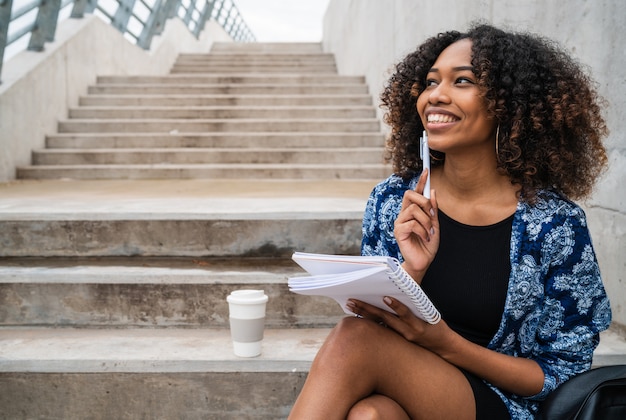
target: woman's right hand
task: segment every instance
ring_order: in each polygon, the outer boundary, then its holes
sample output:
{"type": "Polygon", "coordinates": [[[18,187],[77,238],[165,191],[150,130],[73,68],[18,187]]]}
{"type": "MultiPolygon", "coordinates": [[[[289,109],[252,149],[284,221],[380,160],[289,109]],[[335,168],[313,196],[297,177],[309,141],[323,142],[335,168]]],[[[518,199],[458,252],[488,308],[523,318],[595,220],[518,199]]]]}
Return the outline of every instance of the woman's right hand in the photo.
{"type": "Polygon", "coordinates": [[[430,199],[424,197],[423,192],[428,174],[427,169],[421,175],[415,190],[405,191],[400,212],[394,224],[394,234],[404,260],[403,267],[416,281],[420,282],[426,270],[434,258],[438,249],[440,238],[437,202],[435,191],[432,190],[430,199]]]}

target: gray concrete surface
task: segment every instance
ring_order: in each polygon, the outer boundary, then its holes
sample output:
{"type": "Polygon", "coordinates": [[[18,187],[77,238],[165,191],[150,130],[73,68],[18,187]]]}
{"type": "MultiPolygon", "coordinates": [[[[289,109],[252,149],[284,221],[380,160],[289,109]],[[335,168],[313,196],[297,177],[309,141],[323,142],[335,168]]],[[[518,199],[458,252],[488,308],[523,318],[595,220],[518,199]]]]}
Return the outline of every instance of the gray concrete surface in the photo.
{"type": "Polygon", "coordinates": [[[225,298],[235,289],[263,289],[269,298],[265,323],[268,328],[322,328],[334,326],[344,312],[331,298],[304,296],[290,293],[286,282],[289,277],[306,274],[287,255],[284,258],[171,258],[122,257],[110,258],[99,257],[85,258],[24,258],[0,259],[0,327],[25,327],[124,328],[228,328],[228,306],[225,298]]]}
{"type": "Polygon", "coordinates": [[[32,329],[16,330],[0,331],[0,418],[91,419],[274,419],[285,418],[303,382],[315,353],[328,331],[324,329],[298,330],[266,330],[260,357],[245,359],[234,356],[228,330],[195,329],[191,330],[148,329],[112,330],[32,329]]]}
{"type": "Polygon", "coordinates": [[[0,329],[0,372],[77,373],[116,372],[154,373],[163,372],[239,372],[243,370],[254,372],[307,372],[313,358],[330,330],[322,328],[302,329],[265,329],[261,356],[254,358],[241,358],[234,355],[230,334],[228,329],[81,329],[24,329],[0,329]]]}
{"type": "Polygon", "coordinates": [[[143,181],[121,180],[116,181],[19,181],[0,186],[0,255],[7,257],[44,256],[127,256],[131,255],[158,256],[213,256],[256,255],[287,256],[296,249],[316,252],[358,253],[362,215],[367,197],[375,181],[307,181],[195,180],[143,181]]]}
{"type": "MultiPolygon", "coordinates": [[[[236,372],[244,369],[251,372],[307,372],[314,357],[330,330],[325,328],[299,329],[279,329],[265,328],[261,357],[245,359],[233,355],[230,331],[226,329],[92,329],[41,329],[25,328],[0,330],[0,372],[65,373],[125,372],[146,373],[171,372],[236,372]]],[[[597,349],[594,366],[606,365],[607,356],[619,349],[621,363],[626,363],[626,341],[610,331],[603,334],[601,346],[597,349]]]]}
{"type": "Polygon", "coordinates": [[[377,182],[372,180],[295,180],[211,179],[189,179],[183,180],[172,179],[168,180],[23,180],[0,184],[0,219],[5,220],[16,220],[22,217],[35,219],[56,218],[54,214],[73,215],[82,219],[95,216],[100,219],[113,218],[124,218],[126,213],[157,219],[159,213],[189,217],[196,215],[230,218],[237,215],[280,214],[287,208],[292,212],[306,214],[313,212],[340,214],[350,217],[362,215],[368,195],[377,182]]]}

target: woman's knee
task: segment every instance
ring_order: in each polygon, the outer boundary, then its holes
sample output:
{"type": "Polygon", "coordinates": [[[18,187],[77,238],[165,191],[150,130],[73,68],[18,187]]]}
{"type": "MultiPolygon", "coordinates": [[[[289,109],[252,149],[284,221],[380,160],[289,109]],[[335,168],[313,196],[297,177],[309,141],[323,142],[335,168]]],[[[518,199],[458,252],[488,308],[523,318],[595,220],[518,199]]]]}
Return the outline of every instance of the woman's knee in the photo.
{"type": "Polygon", "coordinates": [[[404,419],[409,420],[408,416],[402,407],[390,398],[380,395],[375,394],[357,402],[348,413],[347,420],[380,420],[387,419],[402,420],[404,419]]]}
{"type": "Polygon", "coordinates": [[[382,413],[380,413],[374,405],[371,405],[363,401],[362,401],[353,406],[349,412],[346,420],[383,420],[382,413]]]}
{"type": "Polygon", "coordinates": [[[316,359],[316,364],[319,366],[334,365],[339,364],[345,367],[358,365],[367,366],[376,361],[372,359],[377,352],[375,346],[382,341],[378,339],[376,329],[383,329],[375,323],[367,320],[350,317],[346,317],[339,322],[328,336],[324,344],[318,353],[316,359]]]}
{"type": "Polygon", "coordinates": [[[359,341],[371,341],[372,337],[382,332],[381,326],[369,320],[355,317],[343,317],[333,330],[334,339],[344,339],[352,342],[359,341]]]}

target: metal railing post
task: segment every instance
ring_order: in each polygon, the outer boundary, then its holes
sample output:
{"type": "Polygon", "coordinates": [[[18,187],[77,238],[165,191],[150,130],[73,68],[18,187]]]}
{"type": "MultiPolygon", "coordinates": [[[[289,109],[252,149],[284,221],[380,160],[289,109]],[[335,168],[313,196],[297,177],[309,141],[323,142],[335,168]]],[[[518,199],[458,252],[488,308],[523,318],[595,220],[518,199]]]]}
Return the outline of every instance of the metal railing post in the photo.
{"type": "Polygon", "coordinates": [[[2,71],[3,60],[5,47],[7,43],[8,32],[8,28],[10,20],[11,14],[12,4],[12,0],[0,0],[0,75],[2,71]]]}
{"type": "Polygon", "coordinates": [[[70,15],[71,18],[83,18],[85,13],[92,13],[95,9],[97,4],[97,0],[75,0],[73,8],[70,15]]]}
{"type": "Polygon", "coordinates": [[[27,49],[33,51],[42,51],[44,47],[44,43],[54,41],[54,37],[58,20],[58,16],[61,4],[61,0],[44,0],[39,9],[36,20],[27,49]]]}
{"type": "Polygon", "coordinates": [[[118,7],[114,16],[111,22],[111,24],[123,34],[126,32],[127,28],[136,0],[118,0],[118,7]]]}
{"type": "MultiPolygon", "coordinates": [[[[182,19],[186,26],[189,27],[190,23],[191,22],[193,17],[193,13],[195,9],[195,0],[190,0],[190,3],[186,10],[184,18],[182,19]]],[[[181,4],[182,6],[182,1],[181,4]]]]}
{"type": "Polygon", "coordinates": [[[204,28],[207,22],[211,17],[214,6],[216,0],[206,0],[200,15],[196,26],[194,29],[193,33],[196,38],[198,38],[201,32],[204,28]]]}
{"type": "Polygon", "coordinates": [[[219,8],[218,8],[216,13],[215,14],[215,20],[218,24],[222,25],[223,24],[219,21],[219,17],[221,16],[222,11],[224,7],[224,1],[226,0],[219,0],[219,8]]]}
{"type": "MultiPolygon", "coordinates": [[[[182,0],[178,0],[170,1],[168,0],[165,5],[166,19],[173,18],[177,16],[177,12],[182,3],[182,0]]],[[[161,32],[159,32],[159,34],[162,32],[164,25],[161,28],[161,32]]]]}
{"type": "Polygon", "coordinates": [[[144,49],[149,49],[153,37],[162,33],[167,19],[173,11],[175,12],[180,4],[180,0],[166,0],[164,5],[162,0],[157,0],[153,9],[138,39],[137,44],[144,49]]]}

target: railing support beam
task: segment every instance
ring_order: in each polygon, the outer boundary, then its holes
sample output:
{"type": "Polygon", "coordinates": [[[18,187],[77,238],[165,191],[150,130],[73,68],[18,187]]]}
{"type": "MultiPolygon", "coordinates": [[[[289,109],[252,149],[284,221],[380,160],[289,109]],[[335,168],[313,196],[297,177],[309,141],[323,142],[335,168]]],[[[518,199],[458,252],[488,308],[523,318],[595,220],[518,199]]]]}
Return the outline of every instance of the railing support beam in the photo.
{"type": "Polygon", "coordinates": [[[204,28],[208,20],[210,20],[214,8],[215,0],[206,0],[200,15],[196,26],[194,29],[193,33],[196,38],[199,38],[200,33],[204,28]]]}
{"type": "Polygon", "coordinates": [[[70,15],[71,18],[83,18],[85,13],[92,13],[96,8],[97,4],[97,0],[75,0],[73,8],[70,15]]]}
{"type": "Polygon", "coordinates": [[[42,51],[44,48],[44,42],[53,42],[55,33],[61,4],[61,0],[43,0],[39,9],[36,20],[27,49],[33,51],[42,51]]]}
{"type": "Polygon", "coordinates": [[[155,6],[146,23],[138,39],[137,44],[142,48],[149,49],[153,37],[162,33],[166,22],[169,16],[175,14],[180,4],[180,0],[165,0],[165,3],[161,0],[157,0],[155,6]]]}
{"type": "Polygon", "coordinates": [[[3,59],[5,47],[7,43],[8,33],[8,28],[10,20],[11,14],[12,4],[12,0],[0,0],[0,74],[1,76],[3,59]]]}
{"type": "Polygon", "coordinates": [[[119,5],[113,18],[111,24],[123,34],[127,31],[128,23],[132,14],[133,9],[135,4],[135,0],[118,0],[119,5]]]}

